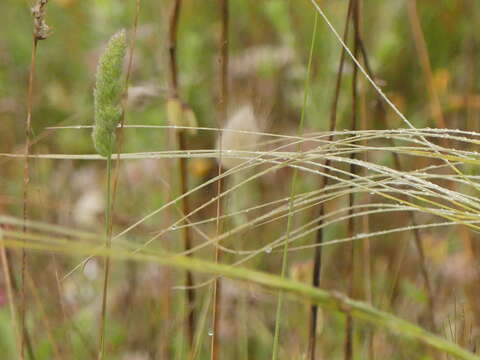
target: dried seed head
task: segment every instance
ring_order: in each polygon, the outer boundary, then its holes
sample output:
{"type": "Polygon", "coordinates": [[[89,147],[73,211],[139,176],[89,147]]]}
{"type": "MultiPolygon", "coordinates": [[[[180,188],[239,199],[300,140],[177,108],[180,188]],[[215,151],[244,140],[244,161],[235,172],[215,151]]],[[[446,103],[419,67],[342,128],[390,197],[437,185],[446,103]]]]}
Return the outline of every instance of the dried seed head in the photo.
{"type": "Polygon", "coordinates": [[[103,156],[109,156],[112,152],[115,136],[115,131],[120,119],[122,111],[120,104],[122,89],[120,78],[122,73],[123,60],[126,52],[126,34],[123,29],[111,37],[104,52],[100,58],[96,75],[96,84],[94,92],[95,124],[92,136],[97,152],[103,156]]]}
{"type": "MultiPolygon", "coordinates": [[[[221,144],[219,140],[216,147],[223,150],[221,151],[230,150],[255,150],[259,139],[258,134],[237,132],[239,131],[258,132],[259,130],[258,123],[253,111],[252,107],[248,105],[242,107],[231,116],[226,125],[221,140],[221,144]],[[228,131],[230,130],[238,130],[236,131],[228,131]]],[[[222,157],[222,166],[227,169],[232,168],[244,162],[243,159],[230,158],[226,157],[222,157]]]]}
{"type": "Polygon", "coordinates": [[[31,9],[32,14],[34,19],[34,36],[35,40],[43,40],[48,38],[51,34],[51,28],[46,24],[45,19],[46,12],[45,10],[48,0],[37,0],[35,4],[31,9]]]}

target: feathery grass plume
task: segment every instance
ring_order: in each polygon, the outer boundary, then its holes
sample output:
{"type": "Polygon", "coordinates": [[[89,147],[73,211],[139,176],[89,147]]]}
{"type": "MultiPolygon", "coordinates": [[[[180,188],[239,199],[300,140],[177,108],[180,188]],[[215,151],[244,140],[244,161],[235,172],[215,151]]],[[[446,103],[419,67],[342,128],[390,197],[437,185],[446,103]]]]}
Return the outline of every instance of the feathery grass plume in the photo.
{"type": "MultiPolygon", "coordinates": [[[[227,130],[235,130],[240,131],[251,132],[253,133],[240,133],[232,131],[225,131],[221,139],[218,140],[217,148],[224,150],[234,150],[251,151],[256,149],[259,138],[259,135],[254,133],[259,131],[258,121],[255,116],[252,106],[246,105],[237,110],[229,119],[224,129],[227,130]]],[[[246,160],[234,158],[222,157],[221,164],[225,169],[230,169],[243,163],[246,160]]]]}
{"type": "Polygon", "coordinates": [[[98,153],[103,156],[107,156],[111,155],[115,138],[115,130],[121,117],[122,110],[120,105],[120,101],[122,90],[122,85],[120,80],[122,72],[123,60],[125,56],[127,47],[125,30],[121,30],[111,37],[106,48],[99,61],[96,76],[96,83],[94,93],[95,124],[92,135],[95,147],[98,153]]]}

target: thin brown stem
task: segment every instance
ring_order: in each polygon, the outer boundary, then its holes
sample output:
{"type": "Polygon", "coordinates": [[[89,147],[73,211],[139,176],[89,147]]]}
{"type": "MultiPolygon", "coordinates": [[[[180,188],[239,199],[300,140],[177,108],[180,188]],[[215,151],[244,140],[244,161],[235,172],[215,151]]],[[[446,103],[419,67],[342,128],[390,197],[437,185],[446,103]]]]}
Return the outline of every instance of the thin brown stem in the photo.
{"type": "MultiPolygon", "coordinates": [[[[182,2],[181,0],[173,0],[173,6],[169,20],[168,43],[169,59],[170,93],[170,97],[177,97],[179,93],[177,57],[177,36],[179,20],[182,2]]],[[[185,283],[187,288],[186,293],[187,335],[190,353],[194,346],[195,318],[195,290],[192,288],[194,284],[193,273],[187,270],[185,283]]],[[[181,193],[184,194],[188,191],[188,176],[186,158],[179,158],[179,178],[181,193]]],[[[185,251],[189,250],[192,244],[190,228],[187,226],[182,228],[181,234],[185,251]]],[[[187,149],[185,134],[182,130],[177,130],[176,134],[179,151],[183,151],[187,149]]],[[[183,197],[181,203],[181,212],[184,214],[189,214],[189,204],[188,197],[183,197]]],[[[188,222],[185,219],[184,224],[188,222]]]]}
{"type": "Polygon", "coordinates": [[[178,84],[177,77],[178,79],[177,68],[177,59],[176,55],[177,47],[177,32],[180,12],[182,0],[174,0],[173,7],[170,17],[169,22],[169,42],[168,44],[170,73],[170,84],[171,96],[178,96],[178,84]]]}
{"type": "MultiPolygon", "coordinates": [[[[346,56],[346,52],[344,48],[342,48],[338,71],[337,75],[335,91],[331,106],[330,119],[330,131],[334,131],[336,127],[337,111],[339,97],[344,65],[346,56]]],[[[318,306],[314,304],[310,306],[309,334],[308,353],[308,357],[310,360],[314,360],[316,356],[316,338],[317,326],[318,306]]],[[[314,253],[314,264],[312,276],[312,285],[315,287],[320,287],[320,281],[322,262],[322,247],[316,245],[314,253]]],[[[345,42],[347,40],[353,1],[349,0],[348,8],[343,37],[345,42]]],[[[319,245],[323,243],[323,220],[319,220],[319,226],[316,234],[315,243],[319,245]]],[[[325,208],[323,203],[321,203],[318,210],[317,216],[319,219],[323,219],[325,214],[325,208]]],[[[320,187],[323,188],[328,185],[328,176],[322,177],[320,187]]],[[[330,161],[326,159],[325,167],[325,171],[328,175],[329,169],[330,161]]],[[[333,141],[333,135],[330,135],[329,141],[333,141]]]]}
{"type": "MultiPolygon", "coordinates": [[[[25,146],[24,153],[25,157],[24,162],[23,185],[23,218],[24,222],[23,231],[25,234],[27,230],[28,212],[29,183],[30,181],[30,162],[29,157],[31,150],[30,140],[32,131],[31,126],[32,120],[33,94],[34,78],[36,62],[36,56],[38,41],[34,35],[33,39],[31,61],[28,82],[27,107],[27,115],[25,131],[25,146]]],[[[27,268],[27,254],[25,249],[22,249],[21,254],[21,278],[20,293],[21,297],[20,302],[19,316],[21,340],[20,341],[20,359],[24,360],[24,355],[25,339],[24,335],[26,331],[25,321],[26,311],[25,282],[25,276],[27,268]]]]}
{"type": "MultiPolygon", "coordinates": [[[[372,285],[372,277],[371,248],[370,239],[367,235],[362,242],[363,280],[365,300],[368,304],[372,304],[373,300],[372,285]]],[[[360,99],[359,108],[359,113],[361,126],[361,130],[367,130],[369,129],[367,109],[366,88],[363,79],[359,79],[359,95],[360,99]]],[[[357,41],[366,68],[370,70],[370,67],[365,47],[362,40],[362,18],[360,15],[359,22],[359,34],[357,41]]],[[[368,359],[374,360],[375,356],[373,344],[373,328],[366,333],[367,355],[368,359]]],[[[370,219],[369,215],[364,215],[362,218],[362,231],[365,235],[370,233],[370,219]]],[[[366,192],[364,198],[364,203],[370,203],[370,196],[369,192],[366,192]]],[[[369,155],[368,151],[365,151],[362,161],[369,162],[369,155]]],[[[362,144],[366,149],[369,144],[369,140],[364,140],[362,144]]],[[[363,173],[365,177],[368,175],[368,170],[364,168],[363,173]]]]}
{"type": "MultiPolygon", "coordinates": [[[[354,242],[349,242],[347,246],[347,256],[348,296],[353,298],[354,286],[354,242]]],[[[347,313],[346,320],[346,329],[344,349],[344,360],[351,360],[353,356],[353,319],[351,315],[347,313]]],[[[357,106],[358,102],[357,91],[358,69],[354,64],[353,68],[352,85],[352,111],[351,130],[355,131],[357,128],[357,106]]],[[[353,9],[354,45],[353,52],[356,59],[358,57],[359,43],[359,0],[354,0],[353,9]]],[[[348,199],[348,205],[350,210],[348,212],[349,219],[347,223],[347,232],[348,236],[353,238],[355,229],[354,216],[354,212],[353,208],[354,204],[354,193],[350,192],[348,199]]],[[[357,167],[353,163],[350,167],[351,179],[353,179],[357,171],[357,167]]],[[[350,157],[353,161],[355,158],[355,153],[352,153],[350,157]]]]}
{"type": "MultiPolygon", "coordinates": [[[[218,108],[218,128],[222,128],[226,121],[227,116],[228,96],[228,61],[229,17],[229,5],[228,0],[220,0],[221,15],[222,21],[220,44],[220,56],[219,60],[220,64],[219,91],[220,94],[218,108]]],[[[221,309],[221,282],[219,278],[216,278],[213,287],[212,324],[211,349],[211,360],[217,360],[219,352],[219,340],[221,309]]],[[[216,218],[216,236],[220,235],[221,225],[220,221],[221,207],[221,200],[220,195],[222,191],[223,183],[221,178],[222,172],[221,158],[218,163],[217,199],[216,218]]],[[[215,262],[218,263],[221,257],[221,252],[218,246],[215,249],[215,262]]],[[[222,130],[219,134],[220,154],[222,153],[222,130]]]]}
{"type": "MultiPolygon", "coordinates": [[[[28,217],[28,201],[29,193],[30,171],[29,157],[31,150],[32,120],[34,79],[35,75],[37,48],[39,41],[47,38],[50,34],[50,29],[45,20],[46,6],[49,0],[38,0],[31,9],[34,21],[33,26],[31,59],[28,79],[27,102],[27,114],[25,130],[25,148],[24,152],[25,158],[24,162],[23,185],[23,232],[26,233],[28,217]]],[[[27,252],[22,248],[21,258],[22,256],[21,264],[20,311],[20,359],[24,360],[24,352],[27,330],[25,321],[26,311],[25,277],[27,269],[27,252]]]]}

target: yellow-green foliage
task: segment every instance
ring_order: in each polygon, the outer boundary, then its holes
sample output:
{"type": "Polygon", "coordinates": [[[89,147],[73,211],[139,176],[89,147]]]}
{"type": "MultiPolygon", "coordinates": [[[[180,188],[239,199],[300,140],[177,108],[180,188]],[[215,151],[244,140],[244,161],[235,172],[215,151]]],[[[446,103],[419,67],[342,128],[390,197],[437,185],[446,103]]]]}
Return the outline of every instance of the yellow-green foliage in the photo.
{"type": "Polygon", "coordinates": [[[98,153],[104,156],[109,156],[112,152],[115,136],[115,130],[119,122],[121,115],[121,111],[120,101],[122,89],[120,80],[122,72],[122,67],[127,45],[126,44],[126,34],[123,29],[112,36],[106,48],[99,61],[96,76],[96,84],[94,92],[95,126],[92,134],[95,147],[98,153]]]}

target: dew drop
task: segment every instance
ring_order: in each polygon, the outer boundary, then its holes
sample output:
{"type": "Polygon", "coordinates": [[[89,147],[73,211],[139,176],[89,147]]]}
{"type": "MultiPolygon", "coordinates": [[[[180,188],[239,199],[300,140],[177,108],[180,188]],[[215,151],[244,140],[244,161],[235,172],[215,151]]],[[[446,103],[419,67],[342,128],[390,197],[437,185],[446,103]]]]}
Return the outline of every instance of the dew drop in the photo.
{"type": "Polygon", "coordinates": [[[213,329],[209,329],[208,332],[208,336],[213,336],[214,334],[213,329]]]}
{"type": "Polygon", "coordinates": [[[268,254],[272,252],[272,248],[271,247],[267,247],[266,249],[265,247],[265,253],[266,253],[268,254]]]}

